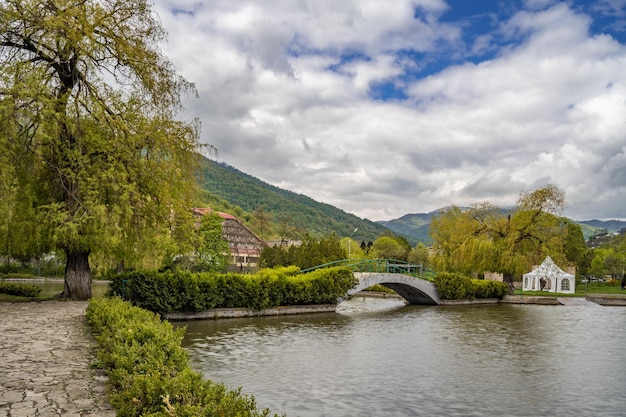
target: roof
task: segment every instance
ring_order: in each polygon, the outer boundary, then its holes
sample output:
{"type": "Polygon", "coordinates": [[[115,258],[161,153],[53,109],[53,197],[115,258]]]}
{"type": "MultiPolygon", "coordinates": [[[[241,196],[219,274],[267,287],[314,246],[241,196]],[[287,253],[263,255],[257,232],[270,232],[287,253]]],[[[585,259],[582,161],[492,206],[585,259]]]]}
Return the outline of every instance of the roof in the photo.
{"type": "Polygon", "coordinates": [[[192,210],[194,214],[204,215],[213,212],[217,214],[221,217],[225,219],[237,220],[235,216],[232,215],[227,213],[219,212],[215,211],[210,208],[193,208],[192,210]]]}
{"type": "Polygon", "coordinates": [[[550,256],[547,256],[541,265],[540,265],[532,271],[522,275],[525,277],[541,276],[546,277],[574,277],[573,275],[566,272],[559,268],[553,261],[550,256]]]}

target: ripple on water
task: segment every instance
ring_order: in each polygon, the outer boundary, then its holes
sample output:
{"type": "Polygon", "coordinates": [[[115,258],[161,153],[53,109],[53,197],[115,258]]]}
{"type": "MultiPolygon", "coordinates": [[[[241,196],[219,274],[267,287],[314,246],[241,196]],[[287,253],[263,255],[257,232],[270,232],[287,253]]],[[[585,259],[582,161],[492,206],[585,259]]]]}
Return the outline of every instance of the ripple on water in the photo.
{"type": "Polygon", "coordinates": [[[255,395],[258,405],[292,417],[345,416],[540,416],[619,416],[626,410],[626,398],[622,392],[626,382],[626,308],[576,308],[552,306],[500,306],[434,307],[405,306],[395,300],[366,299],[342,303],[339,314],[334,314],[191,322],[184,344],[189,351],[192,365],[212,379],[255,395]]]}

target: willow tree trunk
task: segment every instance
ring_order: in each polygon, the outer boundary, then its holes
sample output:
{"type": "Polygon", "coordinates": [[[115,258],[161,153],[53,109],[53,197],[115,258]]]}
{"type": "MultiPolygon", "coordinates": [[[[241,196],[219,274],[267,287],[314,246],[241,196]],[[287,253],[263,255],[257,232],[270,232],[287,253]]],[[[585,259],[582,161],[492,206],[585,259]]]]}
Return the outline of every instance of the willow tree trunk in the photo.
{"type": "Polygon", "coordinates": [[[91,290],[91,273],[89,263],[89,251],[66,251],[66,255],[67,259],[65,273],[65,278],[64,291],[62,295],[64,299],[79,300],[86,300],[90,299],[92,295],[91,290]]]}
{"type": "Polygon", "coordinates": [[[515,292],[514,279],[514,277],[512,273],[503,273],[503,281],[507,284],[509,288],[509,292],[507,293],[512,296],[515,292]]]}

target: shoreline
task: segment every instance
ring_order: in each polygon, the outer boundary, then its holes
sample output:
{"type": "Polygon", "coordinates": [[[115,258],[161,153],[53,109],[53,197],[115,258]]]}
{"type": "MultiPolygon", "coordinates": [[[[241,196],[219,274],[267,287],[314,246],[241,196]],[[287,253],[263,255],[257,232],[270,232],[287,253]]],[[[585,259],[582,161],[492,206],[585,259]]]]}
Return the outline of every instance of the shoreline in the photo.
{"type": "MultiPolygon", "coordinates": [[[[559,306],[572,305],[626,306],[626,294],[596,294],[583,297],[533,296],[513,295],[507,295],[501,301],[495,298],[471,300],[441,300],[439,306],[495,305],[504,304],[551,305],[559,306]],[[573,301],[573,303],[566,302],[573,301]]],[[[324,305],[310,305],[280,306],[259,311],[246,308],[220,308],[212,309],[201,312],[177,312],[164,314],[163,318],[169,321],[183,321],[232,318],[259,317],[272,316],[306,314],[331,313],[336,311],[337,304],[326,304],[324,305]]],[[[367,298],[391,298],[395,299],[402,298],[398,295],[383,293],[366,293],[362,292],[352,296],[352,298],[358,297],[367,298]]]]}

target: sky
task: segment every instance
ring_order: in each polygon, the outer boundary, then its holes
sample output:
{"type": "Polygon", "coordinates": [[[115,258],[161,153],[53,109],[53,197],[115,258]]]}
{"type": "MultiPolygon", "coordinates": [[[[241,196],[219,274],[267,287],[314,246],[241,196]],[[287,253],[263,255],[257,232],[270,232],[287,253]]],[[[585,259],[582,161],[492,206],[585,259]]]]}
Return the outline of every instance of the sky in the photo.
{"type": "Polygon", "coordinates": [[[162,48],[182,76],[196,85],[198,97],[186,97],[183,118],[197,118],[201,123],[201,141],[217,149],[216,159],[275,186],[304,195],[373,221],[395,219],[409,213],[424,213],[452,205],[465,206],[486,202],[505,208],[513,207],[521,194],[553,183],[565,192],[567,206],[563,215],[576,220],[626,219],[626,0],[565,1],[537,0],[386,0],[210,0],[155,0],[155,8],[169,36],[162,48]]]}

